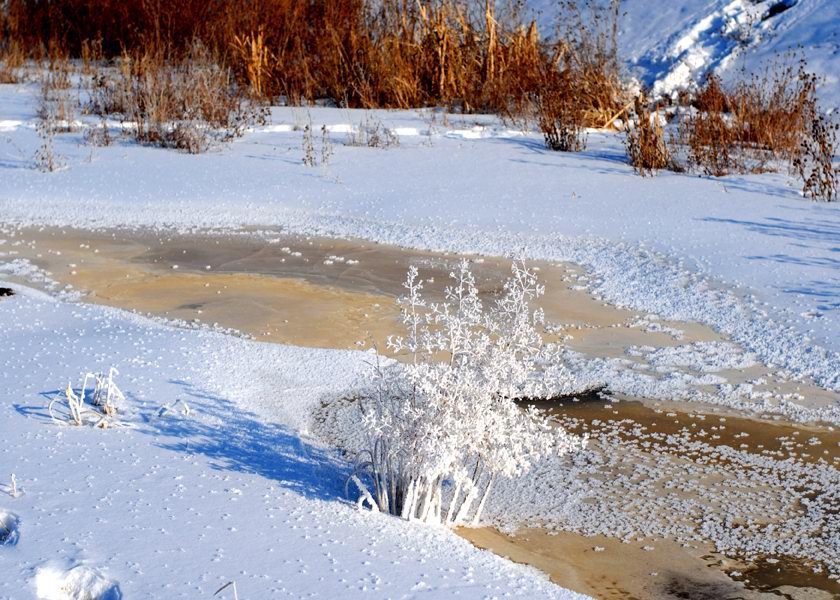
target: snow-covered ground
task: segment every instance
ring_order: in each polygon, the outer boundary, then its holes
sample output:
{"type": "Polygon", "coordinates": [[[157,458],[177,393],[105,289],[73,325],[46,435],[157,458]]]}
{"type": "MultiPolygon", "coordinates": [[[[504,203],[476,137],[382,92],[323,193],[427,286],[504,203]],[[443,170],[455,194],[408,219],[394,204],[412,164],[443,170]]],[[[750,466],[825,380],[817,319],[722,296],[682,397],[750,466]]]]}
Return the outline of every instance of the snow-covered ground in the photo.
{"type": "MultiPolygon", "coordinates": [[[[628,70],[657,92],[670,93],[701,79],[706,73],[713,71],[725,77],[736,75],[742,67],[749,73],[759,72],[782,54],[793,51],[806,60],[810,70],[824,78],[818,93],[829,108],[840,108],[840,4],[835,0],[682,0],[671,2],[654,2],[650,0],[622,0],[618,43],[622,58],[627,62],[628,70]]],[[[527,4],[534,11],[543,32],[550,32],[555,25],[559,3],[554,0],[528,0],[527,4]]]]}
{"type": "Polygon", "coordinates": [[[648,179],[637,177],[625,162],[620,135],[591,132],[587,152],[571,154],[546,152],[539,137],[507,127],[488,117],[449,116],[429,111],[372,113],[334,109],[274,109],[272,123],[227,146],[197,157],[122,141],[103,149],[82,145],[82,131],[57,136],[56,149],[67,166],[57,173],[42,173],[32,168],[32,157],[40,144],[34,128],[34,87],[3,85],[0,89],[0,128],[6,141],[0,147],[0,214],[5,223],[90,227],[121,226],[193,230],[201,228],[248,228],[363,238],[411,247],[561,260],[581,264],[590,272],[589,289],[606,301],[655,313],[666,319],[697,321],[714,326],[766,364],[776,365],[794,376],[808,376],[827,389],[840,390],[840,280],[837,254],[840,243],[840,205],[810,202],[799,197],[796,184],[784,175],[736,176],[717,179],[667,173],[648,179]],[[365,119],[381,120],[399,136],[400,145],[386,150],[346,145],[347,132],[365,119]],[[301,128],[312,119],[317,154],[321,154],[321,124],[328,126],[333,154],[327,165],[304,167],[301,128]]]}
{"type": "Polygon", "coordinates": [[[0,469],[0,519],[13,533],[0,548],[0,597],[11,599],[38,597],[44,599],[88,598],[86,591],[103,600],[126,598],[208,598],[227,581],[235,580],[240,598],[330,598],[363,596],[375,598],[485,598],[489,597],[584,598],[550,584],[542,574],[477,549],[448,531],[358,510],[344,499],[347,465],[299,431],[308,410],[324,394],[341,394],[366,367],[364,353],[307,349],[259,343],[211,332],[177,329],[113,309],[60,301],[20,286],[16,294],[0,303],[0,438],[4,441],[0,469]],[[107,370],[112,365],[121,371],[117,379],[127,395],[115,428],[65,427],[52,421],[47,411],[48,399],[87,369],[107,370]],[[186,416],[181,403],[162,416],[159,409],[180,399],[191,409],[186,416]],[[15,473],[18,495],[10,494],[11,473],[15,473]],[[75,596],[61,593],[61,586],[81,591],[75,596]]]}

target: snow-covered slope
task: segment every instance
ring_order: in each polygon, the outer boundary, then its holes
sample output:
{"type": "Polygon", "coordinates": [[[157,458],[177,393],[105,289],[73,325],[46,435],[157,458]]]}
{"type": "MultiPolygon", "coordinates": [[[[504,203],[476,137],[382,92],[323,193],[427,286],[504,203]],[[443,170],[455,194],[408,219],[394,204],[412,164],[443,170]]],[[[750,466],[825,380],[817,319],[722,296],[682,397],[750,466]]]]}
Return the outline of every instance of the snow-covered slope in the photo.
{"type": "MultiPolygon", "coordinates": [[[[713,70],[725,76],[735,74],[742,66],[751,72],[759,72],[775,58],[791,50],[797,50],[807,61],[810,70],[825,78],[819,92],[827,107],[840,107],[840,3],[835,0],[677,0],[666,2],[651,0],[624,0],[621,5],[622,17],[619,38],[620,49],[630,71],[659,92],[667,93],[700,79],[708,71],[713,70]]],[[[528,0],[528,4],[538,15],[543,31],[550,31],[556,19],[559,3],[554,0],[528,0]]]]}
{"type": "MultiPolygon", "coordinates": [[[[0,598],[56,600],[97,597],[101,600],[125,598],[208,598],[227,581],[234,580],[240,599],[277,598],[584,598],[550,584],[543,575],[475,548],[449,531],[358,510],[344,499],[345,463],[295,430],[307,408],[324,394],[340,394],[366,366],[363,353],[304,349],[257,343],[209,332],[175,329],[112,309],[80,304],[65,304],[18,286],[18,295],[0,300],[0,440],[0,521],[15,533],[0,546],[0,598]],[[107,370],[110,365],[120,370],[117,380],[128,396],[118,420],[124,425],[103,429],[58,425],[47,414],[48,398],[89,369],[107,370]],[[189,415],[182,414],[183,403],[161,416],[158,409],[180,398],[190,407],[189,415]],[[19,494],[14,498],[8,486],[14,472],[19,494]],[[78,590],[78,596],[64,595],[62,587],[78,590]]],[[[219,597],[233,598],[230,589],[219,597]]]]}

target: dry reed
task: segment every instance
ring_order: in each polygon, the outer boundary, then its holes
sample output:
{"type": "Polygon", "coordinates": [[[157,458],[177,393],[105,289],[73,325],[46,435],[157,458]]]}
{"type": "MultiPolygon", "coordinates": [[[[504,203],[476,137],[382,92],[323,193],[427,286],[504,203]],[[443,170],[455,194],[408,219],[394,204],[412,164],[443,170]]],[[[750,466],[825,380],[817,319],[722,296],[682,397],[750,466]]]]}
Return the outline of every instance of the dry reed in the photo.
{"type": "Polygon", "coordinates": [[[656,110],[650,110],[645,94],[641,94],[634,100],[635,115],[628,125],[625,144],[628,157],[636,172],[642,176],[649,176],[654,174],[659,170],[671,167],[671,158],[660,117],[656,110]]]}
{"type": "Polygon", "coordinates": [[[807,72],[803,62],[797,67],[774,62],[761,76],[742,77],[727,89],[717,76],[710,75],[691,101],[691,106],[679,124],[674,146],[687,148],[687,166],[713,176],[721,176],[733,173],[755,173],[778,169],[783,165],[794,166],[806,147],[810,147],[819,128],[814,125],[820,114],[816,96],[817,79],[807,72]]]}
{"type": "Polygon", "coordinates": [[[1,9],[11,38],[29,54],[54,43],[87,65],[98,58],[115,59],[126,53],[184,55],[199,39],[217,64],[223,65],[253,97],[297,104],[328,98],[345,107],[396,108],[440,105],[467,111],[491,111],[514,117],[534,112],[534,98],[550,83],[545,76],[557,66],[574,77],[586,126],[604,126],[622,105],[614,42],[617,11],[612,5],[606,13],[568,3],[575,25],[565,33],[570,39],[543,40],[534,23],[523,20],[514,3],[474,0],[232,0],[222,3],[194,0],[53,0],[49,3],[8,0],[1,9]]]}

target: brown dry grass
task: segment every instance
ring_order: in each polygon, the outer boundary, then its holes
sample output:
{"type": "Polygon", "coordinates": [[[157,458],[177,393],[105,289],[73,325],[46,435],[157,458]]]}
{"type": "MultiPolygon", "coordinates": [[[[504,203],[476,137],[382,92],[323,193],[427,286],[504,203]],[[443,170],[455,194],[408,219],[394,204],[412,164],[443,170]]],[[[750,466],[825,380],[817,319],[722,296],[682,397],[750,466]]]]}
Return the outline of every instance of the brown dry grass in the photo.
{"type": "Polygon", "coordinates": [[[71,77],[73,70],[67,55],[58,48],[54,46],[50,48],[45,67],[41,70],[40,79],[41,91],[37,111],[41,126],[49,129],[50,135],[74,131],[77,125],[76,120],[76,115],[79,102],[78,96],[73,93],[71,77]]]}
{"type": "MultiPolygon", "coordinates": [[[[347,107],[404,108],[439,104],[467,111],[487,110],[514,117],[534,111],[534,99],[547,86],[546,73],[558,66],[574,78],[580,99],[578,108],[588,126],[604,126],[622,105],[614,45],[603,42],[615,33],[615,20],[588,17],[592,9],[567,2],[570,26],[563,36],[549,41],[543,40],[534,23],[523,21],[514,3],[477,0],[231,0],[219,3],[197,0],[56,0],[49,2],[6,1],[4,17],[11,37],[29,53],[54,42],[87,64],[96,57],[115,58],[127,53],[164,51],[181,56],[199,39],[217,63],[229,68],[238,83],[253,96],[296,104],[327,98],[347,107]]],[[[617,2],[606,14],[617,19],[617,2]]]]}
{"type": "Polygon", "coordinates": [[[5,45],[0,45],[0,84],[10,84],[19,83],[23,78],[22,72],[25,62],[25,55],[21,47],[18,43],[12,41],[5,45]]]}
{"type": "Polygon", "coordinates": [[[816,78],[806,72],[805,66],[802,62],[797,69],[791,66],[771,66],[763,74],[753,75],[747,80],[742,79],[735,87],[729,98],[734,119],[742,143],[769,152],[774,159],[791,160],[799,153],[800,140],[807,134],[809,114],[816,108],[816,78]]]}
{"type": "Polygon", "coordinates": [[[547,147],[553,150],[578,151],[585,147],[585,127],[609,128],[629,106],[621,80],[616,38],[619,15],[617,0],[607,4],[590,2],[579,3],[569,0],[563,3],[561,39],[552,46],[551,53],[535,64],[537,91],[534,97],[538,125],[544,136],[547,147]]]}
{"type": "Polygon", "coordinates": [[[568,76],[561,73],[555,79],[552,85],[548,86],[537,95],[537,103],[538,125],[543,134],[546,147],[555,151],[574,152],[584,150],[586,143],[586,137],[584,112],[574,93],[574,85],[568,80],[568,76]]]}
{"type": "MultiPolygon", "coordinates": [[[[722,176],[734,173],[760,173],[785,167],[801,179],[803,196],[829,201],[837,199],[838,176],[840,172],[832,163],[837,146],[838,125],[819,109],[816,93],[818,79],[808,72],[803,61],[796,66],[780,62],[773,63],[760,75],[744,76],[731,86],[724,86],[716,76],[709,76],[703,86],[688,101],[690,108],[678,124],[676,134],[671,141],[669,150],[672,156],[686,156],[685,167],[713,176],[722,176]]],[[[638,160],[638,145],[628,140],[628,155],[635,166],[638,160]]],[[[684,165],[672,160],[673,168],[682,169],[684,165]]]]}
{"type": "Polygon", "coordinates": [[[106,115],[118,115],[139,142],[197,153],[207,150],[216,139],[233,137],[241,134],[246,126],[260,117],[259,109],[246,100],[236,85],[229,70],[217,64],[207,49],[197,41],[181,57],[162,49],[147,51],[122,52],[114,68],[94,72],[90,79],[90,100],[87,110],[93,114],[106,115]]]}
{"type": "Polygon", "coordinates": [[[790,165],[801,154],[803,140],[811,135],[813,115],[818,114],[815,77],[807,73],[804,64],[795,67],[777,63],[767,68],[763,74],[742,78],[727,89],[715,75],[710,76],[691,101],[692,109],[680,122],[676,145],[687,148],[687,166],[713,176],[722,176],[731,173],[754,173],[777,169],[784,164],[790,165]]]}

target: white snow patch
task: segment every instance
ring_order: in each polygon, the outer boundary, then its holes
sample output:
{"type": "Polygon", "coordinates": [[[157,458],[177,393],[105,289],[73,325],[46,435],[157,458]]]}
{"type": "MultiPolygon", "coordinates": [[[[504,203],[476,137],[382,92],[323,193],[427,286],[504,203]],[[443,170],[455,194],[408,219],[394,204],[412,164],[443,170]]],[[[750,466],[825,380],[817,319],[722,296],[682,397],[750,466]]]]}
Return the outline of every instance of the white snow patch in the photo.
{"type": "Polygon", "coordinates": [[[735,345],[725,342],[695,342],[674,347],[666,347],[656,348],[645,346],[631,346],[625,350],[629,356],[640,357],[659,370],[668,372],[675,367],[681,367],[704,373],[710,373],[732,369],[744,369],[756,365],[755,354],[745,353],[735,345]]]}
{"type": "Polygon", "coordinates": [[[82,296],[79,292],[73,290],[72,286],[68,285],[63,286],[57,281],[52,278],[50,273],[39,267],[27,259],[22,259],[18,258],[7,262],[0,262],[0,275],[7,275],[17,277],[32,283],[39,284],[62,299],[68,301],[77,300],[82,296]]]}
{"type": "Polygon", "coordinates": [[[40,600],[120,600],[122,596],[118,584],[102,575],[97,569],[84,565],[80,565],[67,570],[52,565],[48,565],[38,569],[35,579],[36,594],[40,600]]]}
{"type": "Polygon", "coordinates": [[[6,119],[4,120],[0,120],[0,132],[11,132],[24,125],[24,121],[11,119],[6,119]]]}

